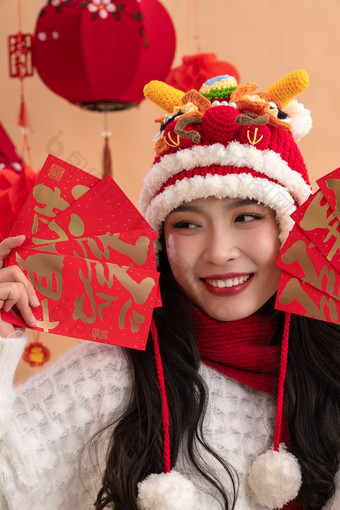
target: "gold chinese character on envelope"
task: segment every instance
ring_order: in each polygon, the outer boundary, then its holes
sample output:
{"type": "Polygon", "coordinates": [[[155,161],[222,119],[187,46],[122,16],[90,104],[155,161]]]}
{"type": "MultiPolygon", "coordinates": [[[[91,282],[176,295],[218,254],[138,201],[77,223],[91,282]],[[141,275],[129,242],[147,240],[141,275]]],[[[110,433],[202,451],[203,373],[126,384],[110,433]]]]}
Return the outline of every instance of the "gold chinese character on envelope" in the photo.
{"type": "Polygon", "coordinates": [[[317,181],[320,189],[292,214],[295,224],[277,259],[276,263],[282,270],[275,306],[278,309],[326,321],[340,324],[340,226],[338,200],[340,196],[340,168],[317,181]]]}
{"type": "MultiPolygon", "coordinates": [[[[153,308],[161,305],[153,243],[157,235],[125,195],[109,176],[101,180],[53,156],[48,156],[37,181],[23,208],[13,229],[12,235],[26,234],[26,242],[9,256],[7,264],[16,264],[23,270],[34,286],[41,304],[34,312],[37,319],[36,329],[73,337],[141,349],[145,349],[153,308]]],[[[18,312],[2,312],[5,319],[20,326],[24,324],[18,312]]]]}

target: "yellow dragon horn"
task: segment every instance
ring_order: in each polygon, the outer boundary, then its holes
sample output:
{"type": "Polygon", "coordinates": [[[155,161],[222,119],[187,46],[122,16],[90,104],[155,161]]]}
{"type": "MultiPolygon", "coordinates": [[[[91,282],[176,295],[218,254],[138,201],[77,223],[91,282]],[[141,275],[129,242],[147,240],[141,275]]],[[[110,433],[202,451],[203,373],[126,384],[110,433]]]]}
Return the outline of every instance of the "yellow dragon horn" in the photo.
{"type": "Polygon", "coordinates": [[[289,102],[302,92],[308,87],[309,83],[309,78],[307,72],[303,70],[296,70],[276,82],[265,91],[266,92],[274,95],[280,100],[282,107],[286,106],[289,102]]]}
{"type": "Polygon", "coordinates": [[[145,85],[143,92],[145,97],[162,108],[164,110],[169,113],[173,112],[174,107],[183,105],[182,104],[181,100],[185,93],[165,83],[160,81],[154,80],[145,85]]]}

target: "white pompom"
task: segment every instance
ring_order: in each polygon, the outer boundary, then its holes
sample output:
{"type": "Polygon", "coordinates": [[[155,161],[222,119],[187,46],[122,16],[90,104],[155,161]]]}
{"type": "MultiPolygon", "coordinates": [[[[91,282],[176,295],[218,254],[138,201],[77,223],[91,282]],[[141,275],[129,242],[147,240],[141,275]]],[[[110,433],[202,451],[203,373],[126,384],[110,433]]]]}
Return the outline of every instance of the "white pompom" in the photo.
{"type": "Polygon", "coordinates": [[[280,444],[279,453],[271,449],[258,457],[253,464],[248,478],[249,484],[258,503],[269,508],[280,508],[297,497],[301,484],[301,470],[297,459],[290,453],[286,451],[284,444],[280,444]]]}
{"type": "Polygon", "coordinates": [[[184,477],[173,469],[170,473],[154,474],[149,475],[147,478],[138,484],[138,495],[137,502],[139,510],[195,510],[198,504],[198,498],[195,486],[192,482],[184,477]]]}
{"type": "Polygon", "coordinates": [[[284,112],[288,114],[288,118],[284,120],[292,125],[292,129],[291,133],[293,137],[296,142],[300,141],[310,130],[312,127],[312,123],[311,112],[295,99],[294,99],[284,108],[284,112]]]}

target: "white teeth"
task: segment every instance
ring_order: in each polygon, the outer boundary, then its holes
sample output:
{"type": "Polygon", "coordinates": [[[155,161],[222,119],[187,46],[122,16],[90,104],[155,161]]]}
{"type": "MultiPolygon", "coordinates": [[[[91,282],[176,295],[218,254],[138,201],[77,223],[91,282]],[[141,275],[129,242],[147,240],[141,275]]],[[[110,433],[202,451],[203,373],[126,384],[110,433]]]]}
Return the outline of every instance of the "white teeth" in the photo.
{"type": "Polygon", "coordinates": [[[250,277],[250,275],[249,274],[244,276],[231,278],[232,279],[222,280],[212,280],[206,279],[207,283],[208,283],[214,287],[223,288],[227,287],[231,287],[245,283],[250,277]]]}

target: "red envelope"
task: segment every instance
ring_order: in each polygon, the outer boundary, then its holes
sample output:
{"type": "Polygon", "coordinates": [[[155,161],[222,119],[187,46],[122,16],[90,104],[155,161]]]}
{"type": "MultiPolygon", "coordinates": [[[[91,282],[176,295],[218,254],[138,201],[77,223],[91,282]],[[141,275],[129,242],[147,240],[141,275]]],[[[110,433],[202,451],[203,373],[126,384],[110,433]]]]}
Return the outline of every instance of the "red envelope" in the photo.
{"type": "Polygon", "coordinates": [[[332,297],[339,300],[340,298],[340,273],[331,265],[320,251],[297,225],[294,226],[275,263],[281,269],[305,283],[309,284],[332,297]]]}
{"type": "Polygon", "coordinates": [[[336,215],[331,209],[322,192],[318,190],[301,206],[291,215],[296,224],[298,224],[301,229],[318,248],[337,271],[340,271],[340,224],[336,215]]]}
{"type": "Polygon", "coordinates": [[[39,174],[32,192],[28,197],[22,209],[12,230],[11,235],[13,236],[25,233],[26,237],[31,237],[43,225],[55,218],[57,214],[64,210],[73,202],[79,198],[96,184],[102,181],[98,178],[78,168],[49,154],[39,174]]]}
{"type": "MultiPolygon", "coordinates": [[[[72,203],[48,223],[43,226],[25,243],[25,247],[36,247],[44,251],[70,255],[76,254],[91,259],[101,258],[105,253],[107,261],[125,265],[141,265],[145,269],[156,269],[153,241],[157,238],[156,234],[134,206],[109,175],[96,184],[77,200],[72,203]],[[95,254],[91,255],[94,250],[95,254]]],[[[155,306],[161,306],[160,292],[158,292],[155,306]]]]}
{"type": "MultiPolygon", "coordinates": [[[[33,311],[38,323],[36,329],[53,333],[141,349],[145,348],[153,308],[157,293],[158,273],[151,271],[64,255],[46,253],[27,248],[21,248],[11,253],[10,264],[16,263],[24,272],[34,286],[41,306],[33,311]]],[[[3,312],[3,318],[21,326],[26,326],[18,315],[13,318],[10,313],[3,312]]]]}
{"type": "Polygon", "coordinates": [[[143,229],[145,233],[152,241],[157,238],[156,234],[120,189],[109,175],[96,184],[92,188],[46,224],[45,222],[32,236],[31,241],[32,246],[38,246],[42,244],[65,241],[74,238],[90,237],[95,235],[116,233],[131,230],[139,230],[143,229]]]}
{"type": "Polygon", "coordinates": [[[316,181],[319,187],[326,199],[328,203],[332,210],[336,213],[337,217],[339,216],[337,205],[340,197],[340,167],[332,172],[321,178],[316,181]]]}
{"type": "MultiPolygon", "coordinates": [[[[153,308],[161,305],[153,243],[156,234],[134,206],[110,177],[100,180],[56,158],[49,156],[13,230],[13,235],[25,233],[27,237],[25,244],[11,253],[9,263],[19,265],[28,276],[35,288],[42,305],[34,313],[38,321],[37,330],[49,331],[58,334],[140,349],[145,349],[153,308]]],[[[1,312],[4,319],[19,325],[24,325],[17,312],[1,312]]]]}
{"type": "Polygon", "coordinates": [[[276,261],[276,265],[282,269],[280,281],[276,299],[275,308],[305,316],[340,324],[340,224],[336,209],[336,194],[340,181],[335,181],[340,174],[339,169],[318,181],[322,189],[310,196],[308,200],[293,213],[292,217],[296,224],[293,228],[276,261]]]}
{"type": "MultiPolygon", "coordinates": [[[[157,271],[153,243],[154,231],[150,232],[146,229],[127,232],[116,233],[111,235],[102,235],[90,237],[74,238],[70,240],[40,245],[33,249],[38,252],[50,253],[52,254],[67,255],[89,259],[95,261],[104,261],[121,265],[126,265],[151,271],[157,271]]],[[[160,291],[158,287],[154,307],[161,307],[161,302],[160,291]]],[[[25,244],[25,248],[30,247],[25,244]]]]}
{"type": "Polygon", "coordinates": [[[129,261],[130,266],[139,266],[149,270],[156,270],[155,258],[153,244],[153,237],[154,231],[149,233],[147,230],[131,230],[133,231],[120,232],[112,234],[77,238],[70,238],[69,240],[54,243],[42,244],[34,247],[25,245],[25,247],[48,253],[54,253],[62,255],[68,255],[88,258],[92,260],[104,260],[112,263],[124,265],[129,261]]]}
{"type": "Polygon", "coordinates": [[[282,270],[275,305],[276,309],[328,322],[340,324],[340,301],[334,299],[326,294],[294,277],[282,270]]]}

